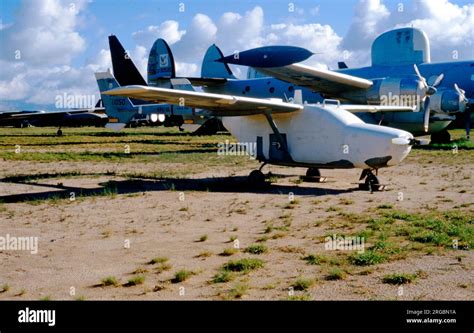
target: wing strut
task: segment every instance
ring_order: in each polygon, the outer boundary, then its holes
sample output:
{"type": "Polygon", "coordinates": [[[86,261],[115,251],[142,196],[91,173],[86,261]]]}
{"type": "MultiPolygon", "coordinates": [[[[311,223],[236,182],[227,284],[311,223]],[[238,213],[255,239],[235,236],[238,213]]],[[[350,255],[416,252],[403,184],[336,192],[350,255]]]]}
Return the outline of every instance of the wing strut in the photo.
{"type": "Polygon", "coordinates": [[[293,162],[293,160],[288,150],[287,144],[284,139],[277,127],[273,119],[270,111],[266,110],[265,112],[264,110],[264,114],[267,119],[267,120],[275,135],[277,136],[278,142],[280,145],[280,150],[282,150],[284,154],[284,160],[289,162],[293,162]]]}

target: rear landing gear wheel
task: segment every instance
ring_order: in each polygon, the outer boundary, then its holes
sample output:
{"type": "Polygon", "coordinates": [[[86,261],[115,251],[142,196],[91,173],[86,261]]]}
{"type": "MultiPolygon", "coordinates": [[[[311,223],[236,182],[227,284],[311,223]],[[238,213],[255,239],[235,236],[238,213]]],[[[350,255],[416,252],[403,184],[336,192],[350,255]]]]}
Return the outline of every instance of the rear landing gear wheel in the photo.
{"type": "Polygon", "coordinates": [[[265,177],[263,173],[259,170],[254,170],[249,174],[248,179],[249,186],[250,185],[257,187],[262,187],[265,183],[265,177]]]}
{"type": "Polygon", "coordinates": [[[319,169],[315,168],[308,168],[306,172],[306,176],[307,178],[311,178],[315,179],[312,181],[316,182],[320,182],[322,180],[320,179],[321,175],[319,169]]]}
{"type": "Polygon", "coordinates": [[[63,134],[62,130],[60,129],[58,129],[57,132],[57,136],[62,136],[63,134]]]}
{"type": "Polygon", "coordinates": [[[377,177],[369,170],[364,170],[362,175],[366,174],[366,176],[364,184],[359,184],[359,189],[362,190],[373,192],[374,191],[379,191],[382,187],[377,177]]]}
{"type": "Polygon", "coordinates": [[[434,143],[450,143],[451,139],[450,133],[446,130],[442,130],[442,131],[435,133],[431,134],[431,142],[434,143]]]}
{"type": "Polygon", "coordinates": [[[365,184],[368,190],[372,192],[373,191],[379,191],[380,189],[379,181],[377,177],[371,173],[366,177],[365,184]]]}

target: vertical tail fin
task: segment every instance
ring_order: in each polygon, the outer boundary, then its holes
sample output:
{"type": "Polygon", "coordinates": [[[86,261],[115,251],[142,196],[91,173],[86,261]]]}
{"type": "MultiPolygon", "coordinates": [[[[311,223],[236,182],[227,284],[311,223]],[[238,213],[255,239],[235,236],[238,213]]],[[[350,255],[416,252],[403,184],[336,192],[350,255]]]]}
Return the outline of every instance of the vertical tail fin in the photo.
{"type": "Polygon", "coordinates": [[[216,62],[216,60],[224,57],[222,51],[213,43],[208,49],[204,57],[202,65],[201,73],[201,77],[206,78],[223,78],[236,79],[229,67],[227,63],[216,62]]]}
{"type": "Polygon", "coordinates": [[[128,54],[115,35],[109,35],[109,44],[111,55],[112,63],[114,74],[117,80],[121,86],[134,85],[147,85],[147,84],[128,54]]]}
{"type": "Polygon", "coordinates": [[[109,123],[105,126],[114,130],[119,130],[126,126],[137,112],[137,108],[132,103],[129,98],[117,96],[106,95],[102,93],[104,92],[120,86],[117,81],[110,72],[99,72],[95,74],[101,96],[102,102],[105,108],[105,112],[109,118],[109,123]]]}
{"type": "Polygon", "coordinates": [[[171,50],[165,40],[160,38],[155,41],[150,51],[148,62],[148,81],[149,85],[154,86],[166,88],[170,88],[171,86],[169,79],[176,77],[174,58],[171,50]]]}

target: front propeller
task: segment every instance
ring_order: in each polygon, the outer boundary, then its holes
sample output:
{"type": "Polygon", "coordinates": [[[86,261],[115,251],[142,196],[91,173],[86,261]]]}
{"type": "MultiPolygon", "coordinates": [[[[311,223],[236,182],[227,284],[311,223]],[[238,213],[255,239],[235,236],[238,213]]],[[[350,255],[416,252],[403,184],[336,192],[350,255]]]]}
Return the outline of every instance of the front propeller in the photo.
{"type": "Polygon", "coordinates": [[[430,111],[430,102],[431,104],[430,96],[437,92],[437,86],[441,83],[444,78],[444,73],[437,76],[433,83],[434,84],[429,85],[427,81],[421,74],[416,64],[414,64],[414,69],[417,76],[420,82],[422,83],[425,94],[424,98],[423,109],[424,114],[423,121],[423,127],[425,132],[428,132],[429,127],[430,111]]]}
{"type": "Polygon", "coordinates": [[[430,112],[430,97],[426,95],[425,100],[423,106],[424,113],[423,124],[424,129],[425,133],[427,133],[429,128],[430,112]]]}
{"type": "Polygon", "coordinates": [[[425,93],[426,96],[432,95],[436,93],[437,92],[437,88],[436,88],[441,82],[444,78],[444,74],[439,74],[441,75],[437,76],[433,84],[429,85],[427,81],[421,74],[416,64],[414,64],[414,69],[417,76],[421,83],[422,83],[425,93]]]}

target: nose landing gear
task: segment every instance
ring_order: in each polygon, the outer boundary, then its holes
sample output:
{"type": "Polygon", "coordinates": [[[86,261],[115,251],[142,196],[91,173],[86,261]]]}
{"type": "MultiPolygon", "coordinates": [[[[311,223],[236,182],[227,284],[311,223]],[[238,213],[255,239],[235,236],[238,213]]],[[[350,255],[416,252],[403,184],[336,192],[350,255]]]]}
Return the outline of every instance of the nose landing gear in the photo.
{"type": "Polygon", "coordinates": [[[248,181],[249,185],[256,187],[263,187],[265,184],[265,176],[262,171],[261,171],[266,164],[267,163],[263,163],[258,170],[254,170],[250,173],[248,177],[248,181]]]}

